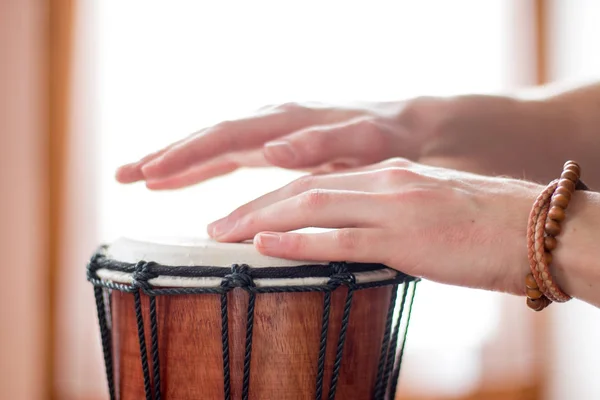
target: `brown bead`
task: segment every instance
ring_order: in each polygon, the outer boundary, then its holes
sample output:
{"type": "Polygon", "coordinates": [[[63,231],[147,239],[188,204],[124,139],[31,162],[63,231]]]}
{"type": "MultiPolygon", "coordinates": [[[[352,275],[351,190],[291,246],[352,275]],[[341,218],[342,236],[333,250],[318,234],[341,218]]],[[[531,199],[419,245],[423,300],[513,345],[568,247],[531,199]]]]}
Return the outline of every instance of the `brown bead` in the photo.
{"type": "Polygon", "coordinates": [[[528,289],[533,289],[537,290],[538,288],[537,282],[531,273],[530,273],[526,276],[525,281],[527,290],[528,289]]]}
{"type": "Polygon", "coordinates": [[[565,169],[561,175],[561,179],[567,179],[575,183],[579,180],[579,176],[571,169],[565,169]]]}
{"type": "Polygon", "coordinates": [[[534,299],[528,298],[527,300],[527,304],[529,308],[535,311],[541,311],[549,305],[549,302],[546,297],[541,297],[538,299],[534,299]]]}
{"type": "Polygon", "coordinates": [[[558,222],[551,220],[550,220],[546,222],[545,227],[545,231],[548,235],[553,236],[557,236],[560,234],[561,230],[560,224],[558,222]]]}
{"type": "Polygon", "coordinates": [[[551,202],[551,206],[557,206],[563,208],[563,209],[567,207],[569,203],[570,197],[565,196],[561,194],[555,194],[552,198],[551,202]]]}
{"type": "Polygon", "coordinates": [[[555,221],[560,222],[564,220],[565,218],[565,212],[563,208],[556,206],[552,206],[549,211],[548,216],[551,219],[555,221]]]}
{"type": "Polygon", "coordinates": [[[526,290],[527,296],[530,300],[531,299],[535,300],[540,298],[541,296],[542,298],[542,294],[539,290],[535,289],[529,289],[529,288],[526,290]]]}
{"type": "Polygon", "coordinates": [[[568,161],[564,164],[563,169],[564,170],[570,170],[574,172],[579,176],[581,176],[581,169],[578,163],[577,163],[573,161],[568,161]]]}
{"type": "Polygon", "coordinates": [[[572,181],[567,179],[560,179],[558,183],[558,187],[563,187],[567,189],[567,190],[571,192],[575,191],[575,182],[572,181]]]}
{"type": "Polygon", "coordinates": [[[570,200],[572,195],[572,191],[571,191],[566,188],[562,186],[558,186],[554,193],[553,197],[559,195],[563,195],[569,200],[570,200]]]}
{"type": "Polygon", "coordinates": [[[581,171],[579,167],[579,166],[572,165],[568,165],[563,171],[570,171],[574,173],[577,177],[578,179],[582,176],[580,175],[581,171]]]}
{"type": "Polygon", "coordinates": [[[551,263],[553,259],[552,254],[548,252],[545,252],[544,254],[544,258],[547,266],[548,265],[551,264],[551,263]]]}
{"type": "Polygon", "coordinates": [[[557,246],[557,241],[554,237],[550,236],[546,236],[544,239],[544,246],[547,251],[549,251],[554,250],[557,246]]]}
{"type": "Polygon", "coordinates": [[[577,165],[577,162],[573,160],[568,160],[564,163],[563,167],[564,169],[567,165],[571,164],[573,164],[577,165]]]}

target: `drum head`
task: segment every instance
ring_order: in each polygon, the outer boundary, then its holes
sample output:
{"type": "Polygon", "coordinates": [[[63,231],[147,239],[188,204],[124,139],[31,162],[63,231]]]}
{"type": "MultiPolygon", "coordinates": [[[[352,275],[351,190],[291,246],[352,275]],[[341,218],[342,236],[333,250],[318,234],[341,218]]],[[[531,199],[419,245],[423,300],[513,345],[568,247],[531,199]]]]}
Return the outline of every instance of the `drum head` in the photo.
{"type": "Polygon", "coordinates": [[[141,260],[150,260],[162,265],[181,266],[205,266],[226,267],[242,262],[254,268],[284,266],[295,266],[311,264],[327,264],[327,262],[309,261],[293,261],[263,255],[257,251],[253,244],[249,242],[239,243],[222,243],[206,238],[153,238],[138,239],[123,237],[114,242],[107,248],[107,257],[112,259],[130,263],[135,263],[141,260]]]}

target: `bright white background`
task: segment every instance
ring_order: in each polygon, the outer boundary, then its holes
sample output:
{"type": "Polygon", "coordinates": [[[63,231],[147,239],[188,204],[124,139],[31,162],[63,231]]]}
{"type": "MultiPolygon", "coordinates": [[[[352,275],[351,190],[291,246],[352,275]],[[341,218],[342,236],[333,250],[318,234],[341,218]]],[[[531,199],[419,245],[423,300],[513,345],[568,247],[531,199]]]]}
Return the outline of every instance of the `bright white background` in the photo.
{"type": "MultiPolygon", "coordinates": [[[[299,100],[339,101],[358,100],[397,100],[419,95],[446,95],[469,92],[498,92],[511,86],[509,2],[501,0],[417,1],[185,1],[161,2],[109,0],[97,3],[97,55],[98,129],[99,235],[104,242],[123,235],[204,236],[206,224],[259,195],[284,184],[299,175],[288,171],[266,170],[241,171],[182,191],[151,193],[142,185],[122,186],[113,182],[114,171],[120,164],[134,160],[192,132],[225,119],[243,116],[264,105],[299,100]]],[[[429,391],[460,392],[477,383],[481,348],[497,328],[500,295],[421,282],[412,319],[403,380],[429,391]]]]}

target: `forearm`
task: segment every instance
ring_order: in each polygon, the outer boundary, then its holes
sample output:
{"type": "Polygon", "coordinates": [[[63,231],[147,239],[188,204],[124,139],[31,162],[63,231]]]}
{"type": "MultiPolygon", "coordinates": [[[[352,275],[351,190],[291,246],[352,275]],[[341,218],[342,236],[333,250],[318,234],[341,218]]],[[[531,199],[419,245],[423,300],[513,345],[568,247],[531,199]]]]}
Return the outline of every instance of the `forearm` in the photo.
{"type": "Polygon", "coordinates": [[[468,95],[445,99],[443,108],[444,118],[440,118],[436,134],[423,151],[424,162],[445,164],[447,160],[458,160],[457,167],[461,167],[460,161],[464,160],[464,168],[475,172],[492,175],[504,175],[545,183],[553,179],[567,159],[577,160],[583,168],[583,180],[594,189],[600,188],[600,97],[600,84],[565,91],[547,90],[546,95],[535,98],[523,98],[515,96],[468,95]]]}
{"type": "Polygon", "coordinates": [[[594,305],[600,308],[600,193],[578,191],[572,198],[567,211],[567,217],[563,223],[563,231],[558,237],[558,246],[553,252],[553,261],[551,267],[553,273],[559,285],[570,295],[594,305]]]}

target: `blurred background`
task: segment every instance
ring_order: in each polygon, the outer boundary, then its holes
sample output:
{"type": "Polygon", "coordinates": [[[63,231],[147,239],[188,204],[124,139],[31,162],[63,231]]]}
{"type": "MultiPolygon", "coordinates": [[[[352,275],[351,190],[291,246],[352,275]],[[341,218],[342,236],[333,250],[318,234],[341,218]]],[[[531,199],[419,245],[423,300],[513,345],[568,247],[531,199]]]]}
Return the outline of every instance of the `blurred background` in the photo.
{"type": "MultiPolygon", "coordinates": [[[[449,95],[465,93],[513,93],[557,81],[576,82],[600,78],[600,2],[593,0],[481,0],[234,1],[0,0],[0,271],[5,281],[0,292],[0,398],[5,399],[107,399],[107,394],[92,289],[85,279],[85,263],[97,246],[124,235],[204,236],[206,224],[244,203],[299,176],[291,171],[246,170],[187,189],[166,193],[150,193],[143,185],[119,186],[113,179],[115,168],[201,128],[229,118],[241,117],[264,105],[293,101],[397,100],[422,95],[449,95]]],[[[402,400],[516,399],[600,399],[600,310],[575,301],[534,315],[520,298],[423,282],[417,294],[400,386],[402,400]]]]}

